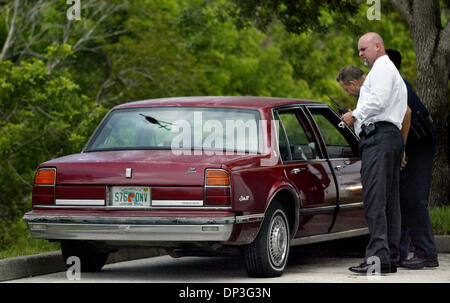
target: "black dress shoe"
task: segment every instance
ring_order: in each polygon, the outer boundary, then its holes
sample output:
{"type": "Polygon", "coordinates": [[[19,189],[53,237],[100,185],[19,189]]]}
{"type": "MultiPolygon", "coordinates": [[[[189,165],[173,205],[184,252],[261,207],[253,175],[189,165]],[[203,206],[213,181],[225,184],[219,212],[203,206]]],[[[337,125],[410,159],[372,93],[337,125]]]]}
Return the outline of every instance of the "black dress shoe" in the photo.
{"type": "MultiPolygon", "coordinates": [[[[373,270],[373,264],[367,264],[365,261],[358,266],[350,267],[349,270],[355,273],[363,274],[367,274],[369,270],[373,270]]],[[[397,266],[393,263],[389,264],[381,264],[380,269],[380,273],[396,273],[397,271],[397,266]]]]}
{"type": "Polygon", "coordinates": [[[437,259],[424,259],[416,257],[409,259],[402,262],[403,267],[410,269],[421,269],[425,267],[438,267],[439,263],[437,259]]]}
{"type": "Polygon", "coordinates": [[[397,263],[396,261],[396,266],[399,267],[404,267],[403,262],[407,259],[403,259],[399,260],[397,263]]]}

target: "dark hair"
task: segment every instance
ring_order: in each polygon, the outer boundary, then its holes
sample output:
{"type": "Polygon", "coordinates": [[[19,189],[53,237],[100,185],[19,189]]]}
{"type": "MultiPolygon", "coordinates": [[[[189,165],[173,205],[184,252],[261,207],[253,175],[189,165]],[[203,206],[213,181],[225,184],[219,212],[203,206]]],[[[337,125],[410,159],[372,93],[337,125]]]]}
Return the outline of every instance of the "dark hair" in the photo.
{"type": "Polygon", "coordinates": [[[401,66],[402,57],[399,51],[392,49],[386,49],[386,52],[391,61],[393,62],[397,69],[398,70],[400,70],[401,66]]]}
{"type": "Polygon", "coordinates": [[[336,81],[338,82],[342,81],[344,84],[348,85],[350,80],[359,80],[364,74],[364,73],[361,69],[357,67],[352,65],[350,65],[343,67],[339,72],[336,81]]]}

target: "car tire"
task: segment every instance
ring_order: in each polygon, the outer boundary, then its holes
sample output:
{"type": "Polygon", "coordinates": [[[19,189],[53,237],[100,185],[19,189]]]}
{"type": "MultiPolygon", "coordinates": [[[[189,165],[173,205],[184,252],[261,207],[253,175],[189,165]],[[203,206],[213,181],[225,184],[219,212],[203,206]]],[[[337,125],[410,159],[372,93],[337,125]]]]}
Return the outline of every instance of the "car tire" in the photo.
{"type": "Polygon", "coordinates": [[[81,272],[97,272],[101,270],[105,264],[107,260],[109,254],[107,251],[101,250],[93,245],[92,244],[80,241],[61,241],[61,250],[63,258],[65,263],[68,268],[72,266],[71,262],[67,262],[71,256],[77,256],[80,260],[80,268],[81,272]]]}
{"type": "Polygon", "coordinates": [[[279,201],[273,201],[266,214],[260,230],[255,240],[250,244],[245,246],[244,250],[245,262],[247,273],[250,277],[277,277],[282,275],[289,255],[290,238],[289,223],[287,217],[286,212],[279,201]]]}

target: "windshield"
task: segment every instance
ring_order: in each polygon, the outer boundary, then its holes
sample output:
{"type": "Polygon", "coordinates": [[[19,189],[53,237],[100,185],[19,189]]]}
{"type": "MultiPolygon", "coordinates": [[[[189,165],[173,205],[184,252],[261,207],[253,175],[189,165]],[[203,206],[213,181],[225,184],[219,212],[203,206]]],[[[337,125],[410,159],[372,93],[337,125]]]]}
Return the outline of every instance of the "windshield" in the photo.
{"type": "Polygon", "coordinates": [[[85,151],[89,152],[96,151],[123,150],[148,149],[168,149],[176,151],[185,150],[203,150],[221,152],[259,153],[261,149],[261,134],[259,122],[260,118],[259,112],[255,110],[250,110],[230,108],[173,107],[162,108],[157,106],[152,108],[122,109],[112,111],[106,118],[89,142],[85,151]]]}

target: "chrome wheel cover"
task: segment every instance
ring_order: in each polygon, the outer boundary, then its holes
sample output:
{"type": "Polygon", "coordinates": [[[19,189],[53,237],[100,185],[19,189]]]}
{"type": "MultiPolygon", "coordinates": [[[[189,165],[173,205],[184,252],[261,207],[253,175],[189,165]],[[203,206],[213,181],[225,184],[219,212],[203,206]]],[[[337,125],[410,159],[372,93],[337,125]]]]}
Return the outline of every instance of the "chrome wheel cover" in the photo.
{"type": "Polygon", "coordinates": [[[271,223],[269,228],[268,247],[268,251],[270,260],[274,267],[283,267],[287,255],[288,249],[288,231],[286,222],[281,213],[276,213],[271,223]]]}

